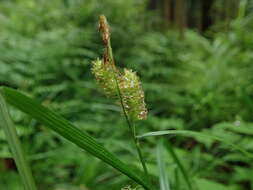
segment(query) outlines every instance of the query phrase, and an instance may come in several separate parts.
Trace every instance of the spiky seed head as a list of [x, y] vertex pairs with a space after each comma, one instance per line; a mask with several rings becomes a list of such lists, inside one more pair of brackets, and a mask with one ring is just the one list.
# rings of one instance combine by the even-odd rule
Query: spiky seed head
[[105, 16], [101, 14], [99, 21], [99, 29], [101, 33], [103, 42], [105, 46], [104, 56], [103, 61], [98, 59], [92, 63], [92, 71], [99, 85], [104, 91], [107, 96], [115, 98], [116, 97], [120, 98], [123, 104], [124, 110], [125, 108], [126, 113], [131, 120], [141, 120], [146, 119], [147, 115], [147, 111], [146, 106], [144, 100], [144, 93], [142, 89], [140, 81], [136, 73], [130, 70], [125, 69], [122, 74], [116, 67], [113, 60], [112, 51], [110, 43], [110, 35], [109, 26]]
[[144, 99], [144, 93], [139, 78], [136, 73], [130, 70], [124, 68], [124, 72], [120, 79], [119, 85], [122, 96], [123, 103], [127, 113], [129, 117], [133, 120], [142, 120], [146, 119], [147, 115], [147, 111]]
[[106, 64], [102, 61], [98, 59], [97, 60], [92, 62], [92, 67], [91, 69], [94, 76], [98, 84], [103, 90], [106, 95], [113, 98], [117, 97], [117, 87], [114, 75], [118, 78], [118, 74], [115, 75], [113, 72], [115, 72], [109, 64]]
[[109, 97], [114, 98], [118, 97], [118, 93], [117, 84], [118, 83], [121, 96], [124, 107], [127, 114], [131, 120], [142, 120], [146, 119], [147, 115], [147, 111], [144, 99], [144, 93], [139, 78], [136, 73], [125, 68], [123, 73], [120, 73], [117, 69], [113, 68], [110, 64], [107, 64], [102, 61], [98, 59], [95, 61], [93, 61], [91, 70], [95, 77], [98, 84], [103, 90], [105, 94]]

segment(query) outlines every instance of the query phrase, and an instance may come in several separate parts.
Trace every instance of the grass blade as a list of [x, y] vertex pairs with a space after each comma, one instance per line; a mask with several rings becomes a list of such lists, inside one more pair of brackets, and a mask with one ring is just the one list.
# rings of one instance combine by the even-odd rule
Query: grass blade
[[146, 133], [142, 135], [138, 136], [138, 138], [150, 137], [153, 136], [170, 135], [179, 135], [189, 137], [202, 137], [217, 141], [221, 142], [227, 145], [240, 152], [246, 156], [251, 159], [253, 159], [253, 155], [249, 152], [245, 150], [241, 147], [235, 144], [221, 138], [220, 137], [208, 134], [209, 135], [204, 134], [204, 133], [192, 131], [186, 130], [167, 130], [163, 131], [159, 131]]
[[0, 93], [0, 127], [4, 129], [3, 130], [6, 136], [6, 138], [8, 142], [14, 159], [22, 181], [26, 190], [35, 190], [37, 189], [30, 169], [24, 155], [15, 127], [13, 124], [9, 114], [7, 105], [3, 96]]
[[162, 141], [159, 141], [157, 148], [157, 159], [159, 171], [160, 190], [170, 190], [166, 168], [166, 164], [164, 160], [164, 156], [163, 151], [164, 147]]
[[13, 89], [5, 87], [1, 87], [0, 91], [4, 96], [7, 102], [27, 114], [39, 121], [73, 143], [85, 150], [94, 156], [100, 159], [113, 167], [135, 181], [137, 183], [143, 186], [147, 190], [153, 190], [153, 189], [141, 171], [131, 168], [120, 160], [113, 154], [106, 149], [87, 133], [79, 129], [62, 117], [54, 112], [43, 106], [34, 100]]
[[168, 149], [169, 154], [170, 154], [177, 165], [179, 169], [183, 176], [183, 177], [187, 184], [189, 190], [193, 190], [191, 183], [191, 181], [188, 174], [185, 169], [183, 165], [180, 161], [178, 157], [174, 151], [172, 147], [168, 141], [166, 144], [168, 148], [167, 151]]

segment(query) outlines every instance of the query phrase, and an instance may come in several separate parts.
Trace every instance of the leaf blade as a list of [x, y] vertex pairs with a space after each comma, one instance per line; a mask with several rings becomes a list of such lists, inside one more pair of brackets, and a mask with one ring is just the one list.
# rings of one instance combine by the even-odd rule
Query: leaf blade
[[187, 184], [189, 190], [193, 190], [193, 189], [190, 178], [183, 165], [179, 159], [177, 155], [173, 149], [170, 143], [168, 142], [166, 142], [167, 148], [168, 146], [167, 150], [172, 157], [175, 162], [177, 165], [184, 178], [184, 179]]
[[160, 190], [170, 190], [169, 181], [168, 183], [168, 178], [166, 170], [166, 164], [163, 158], [164, 158], [163, 149], [164, 147], [162, 141], [159, 141], [157, 148], [157, 159], [159, 171]]
[[228, 141], [221, 138], [217, 136], [211, 135], [207, 135], [203, 133], [194, 131], [184, 130], [165, 130], [163, 131], [159, 131], [146, 133], [142, 135], [140, 135], [136, 138], [141, 138], [154, 136], [171, 135], [178, 135], [190, 137], [202, 137], [210, 139], [221, 142], [228, 145], [234, 149], [240, 152], [246, 156], [251, 159], [253, 158], [253, 155], [249, 152], [241, 147], [233, 143], [229, 142]]
[[16, 165], [22, 181], [25, 189], [28, 190], [36, 190], [37, 188], [31, 171], [21, 145], [17, 132], [13, 123], [10, 117], [7, 105], [5, 100], [3, 96], [0, 93], [0, 126], [3, 130], [4, 132], [13, 156], [12, 157], [14, 160]]
[[5, 98], [7, 102], [25, 113], [26, 113], [45, 125], [53, 130], [65, 138], [88, 152], [94, 156], [105, 162], [110, 165], [136, 182], [141, 185], [148, 190], [152, 190], [152, 187], [143, 175], [143, 173], [138, 170], [136, 171], [120, 160], [113, 154], [106, 149], [87, 133], [79, 129], [62, 117], [54, 112], [43, 106], [34, 100], [13, 89], [5, 87], [1, 87], [0, 91]]

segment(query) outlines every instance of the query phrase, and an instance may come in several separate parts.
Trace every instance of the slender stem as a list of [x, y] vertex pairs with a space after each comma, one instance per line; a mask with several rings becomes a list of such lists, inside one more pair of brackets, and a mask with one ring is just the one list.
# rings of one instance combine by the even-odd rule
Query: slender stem
[[[141, 151], [140, 146], [139, 140], [136, 135], [136, 131], [135, 127], [131, 121], [130, 120], [128, 116], [124, 105], [122, 95], [119, 86], [117, 78], [115, 72], [114, 74], [114, 78], [116, 83], [118, 95], [120, 100], [120, 102], [124, 115], [126, 121], [128, 125], [132, 137], [138, 153], [139, 158], [141, 162], [144, 172], [148, 179], [148, 171]], [[112, 56], [112, 50], [111, 53], [108, 53]], [[108, 43], [109, 45], [111, 44], [109, 43]], [[109, 48], [110, 50], [112, 49], [110, 48]]]
[[139, 139], [137, 138], [135, 130], [135, 126], [133, 124], [133, 131], [134, 143], [135, 141], [136, 148], [138, 152], [139, 158], [142, 164], [143, 169], [145, 173], [147, 176], [148, 177], [149, 177], [148, 172], [146, 165], [145, 160], [143, 156], [141, 151]]
[[[188, 174], [186, 170], [179, 159], [173, 148], [169, 142], [166, 143], [166, 144], [168, 148], [169, 149], [167, 149], [169, 153], [172, 157], [177, 165], [179, 170], [180, 170], [187, 184], [189, 190], [193, 190], [192, 183]], [[193, 188], [196, 189], [196, 188], [197, 187]]]
[[30, 169], [22, 149], [21, 146], [15, 127], [13, 124], [9, 114], [7, 105], [5, 100], [1, 94], [0, 95], [0, 127], [3, 128], [5, 134], [14, 158], [17, 167], [23, 183], [25, 188], [25, 190], [35, 190], [37, 189]]
[[146, 166], [144, 158], [141, 151], [140, 146], [139, 140], [136, 135], [136, 132], [135, 127], [133, 124], [133, 122], [131, 122], [126, 111], [123, 101], [122, 94], [120, 90], [119, 84], [118, 82], [116, 72], [117, 74], [117, 70], [114, 63], [113, 54], [112, 50], [111, 45], [110, 37], [109, 26], [105, 17], [106, 16], [101, 16], [100, 19], [100, 29], [102, 33], [102, 38], [105, 46], [105, 50], [104, 55], [105, 60], [109, 61], [109, 63], [112, 68], [114, 76], [113, 76], [116, 83], [117, 91], [120, 101], [120, 102], [125, 118], [135, 145], [138, 153], [139, 158], [141, 162], [144, 172], [145, 173], [147, 178], [149, 179], [148, 171]]
[[116, 78], [115, 76], [115, 80], [117, 84], [117, 89], [120, 101], [121, 106], [125, 117], [125, 119], [127, 123], [130, 130], [131, 134], [132, 137], [137, 150], [138, 154], [140, 160], [145, 174], [146, 174], [146, 175], [148, 179], [148, 172], [145, 162], [144, 158], [141, 151], [140, 146], [139, 140], [136, 135], [136, 131], [135, 127], [130, 120], [126, 112], [125, 106], [124, 106], [122, 97], [120, 89]]

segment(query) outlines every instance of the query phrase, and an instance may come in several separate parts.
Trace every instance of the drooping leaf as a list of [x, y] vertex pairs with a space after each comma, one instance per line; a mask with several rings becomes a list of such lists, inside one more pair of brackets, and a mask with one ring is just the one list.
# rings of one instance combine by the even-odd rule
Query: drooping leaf
[[142, 172], [136, 169], [132, 168], [120, 160], [112, 153], [105, 148], [92, 137], [92, 136], [76, 127], [68, 121], [56, 113], [43, 106], [36, 101], [24, 95], [16, 90], [5, 87], [0, 88], [0, 92], [5, 98], [7, 102], [42, 123], [62, 136], [86, 151], [110, 165], [127, 176], [132, 179], [137, 183], [143, 186], [147, 190], [153, 190], [153, 189], [147, 180], [144, 176]]
[[221, 138], [217, 136], [205, 134], [205, 133], [193, 131], [185, 130], [165, 130], [163, 131], [159, 131], [146, 133], [142, 135], [138, 136], [138, 138], [141, 138], [154, 136], [171, 135], [179, 135], [189, 137], [199, 137], [206, 138], [217, 141], [221, 142], [225, 144], [242, 153], [249, 158], [253, 159], [253, 155], [249, 152], [241, 147], [233, 143], [229, 142], [228, 141]]

